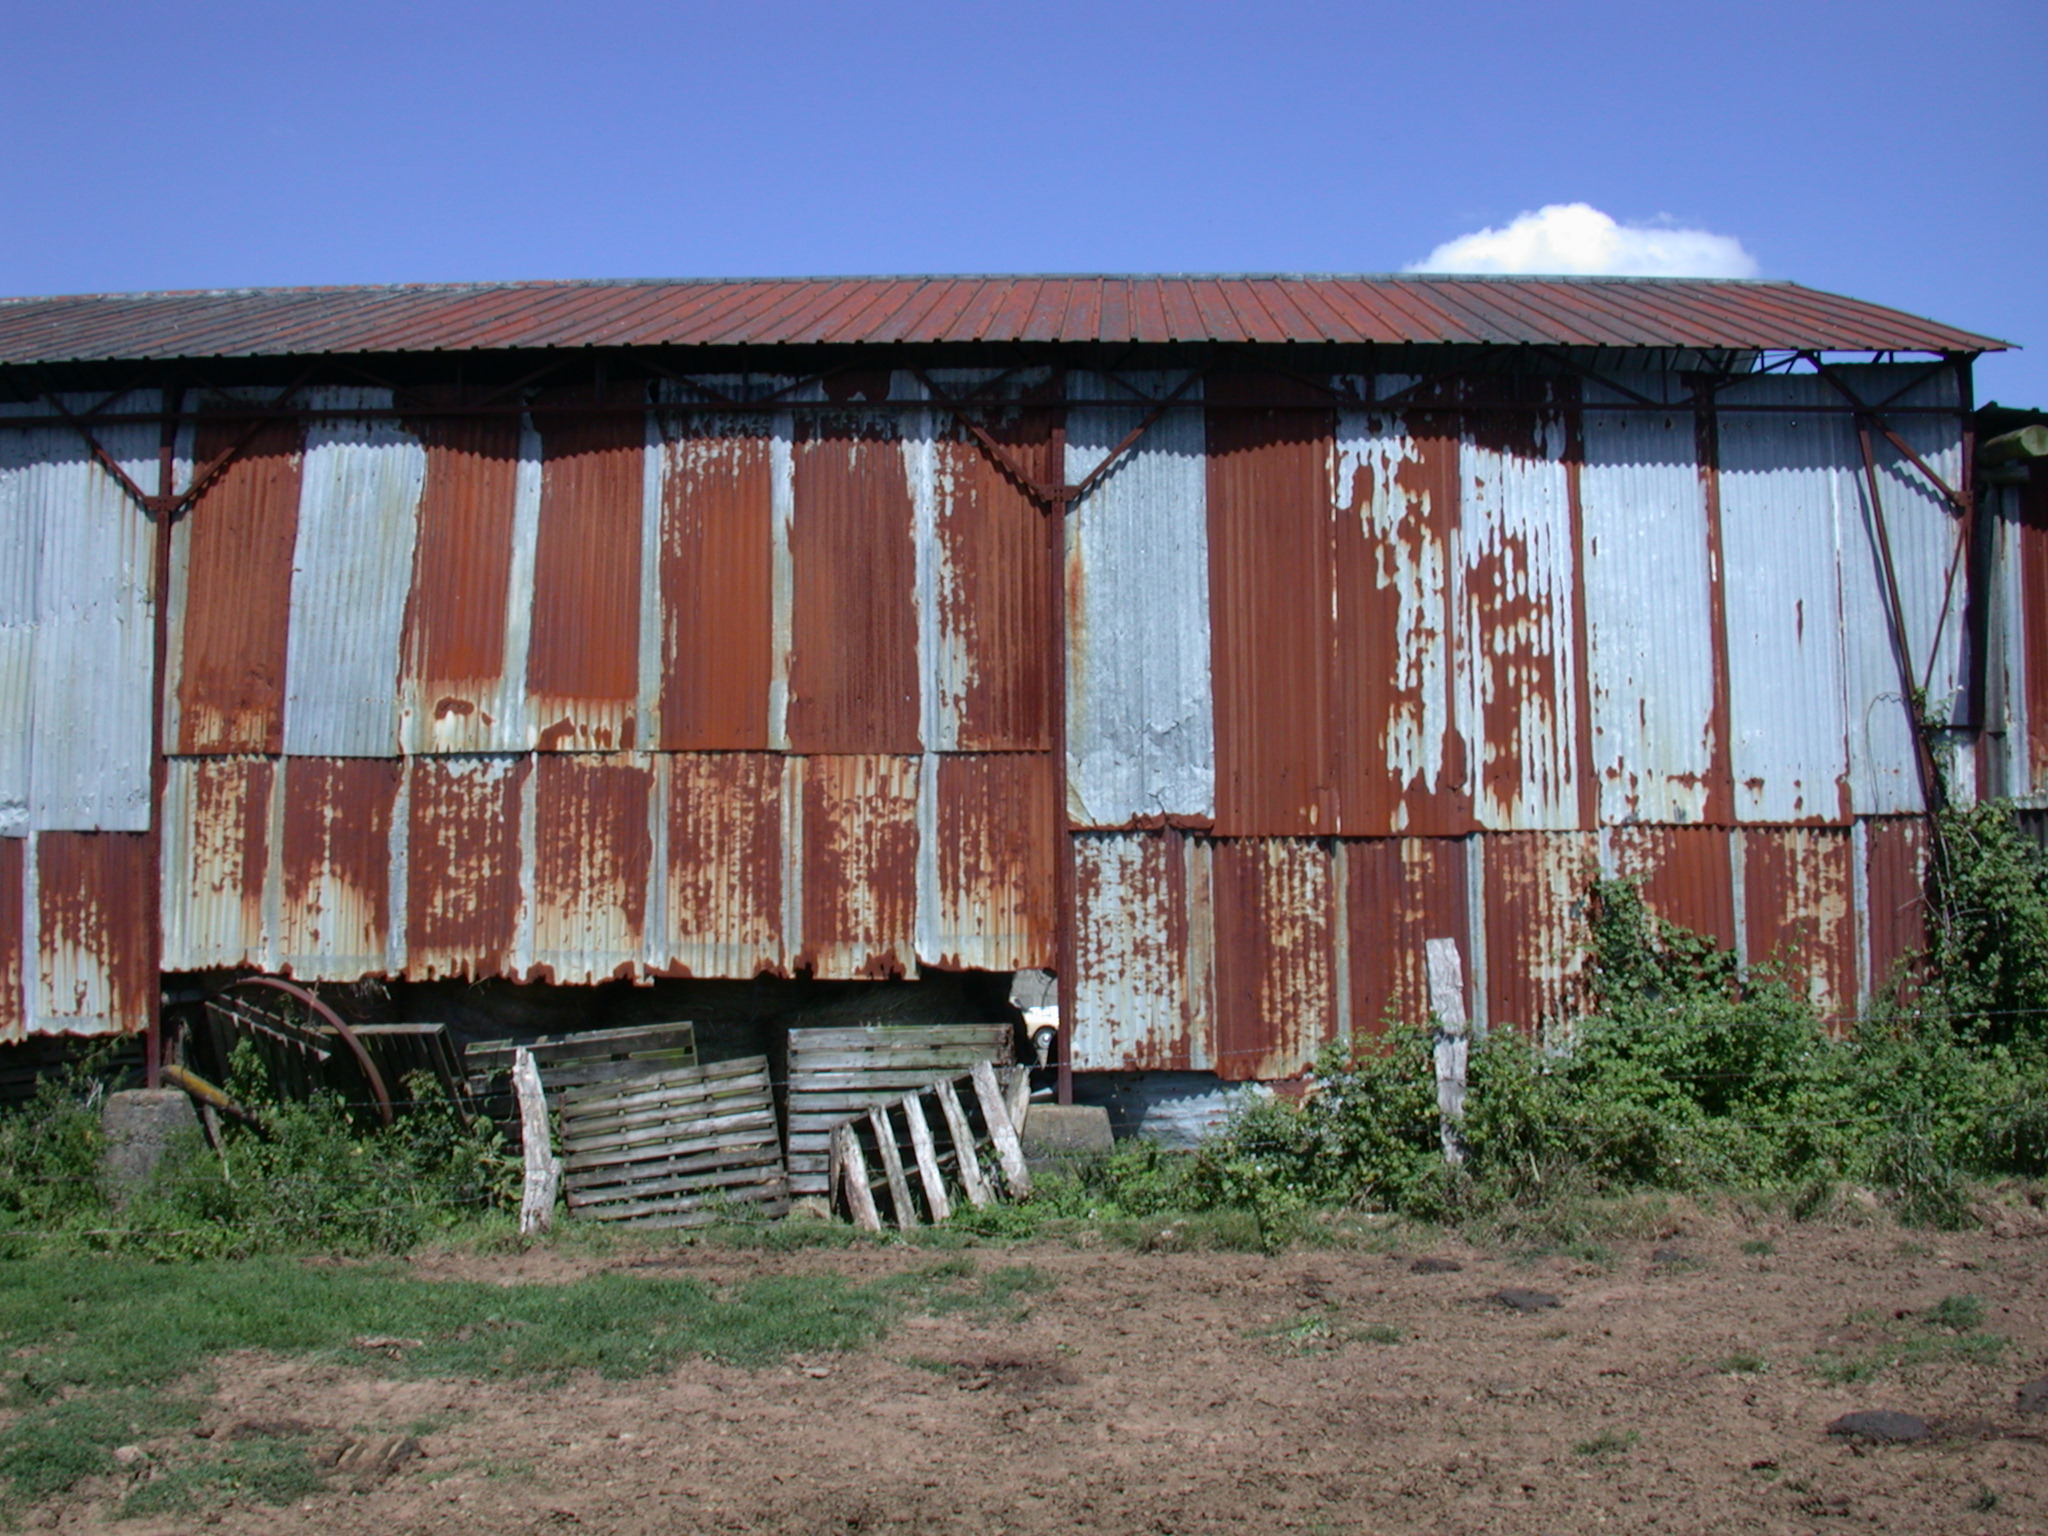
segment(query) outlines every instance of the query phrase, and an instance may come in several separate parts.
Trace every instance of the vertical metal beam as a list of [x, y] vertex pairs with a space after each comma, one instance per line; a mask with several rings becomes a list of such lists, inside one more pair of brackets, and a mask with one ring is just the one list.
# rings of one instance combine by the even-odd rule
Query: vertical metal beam
[[1074, 496], [1066, 475], [1066, 372], [1055, 366], [1050, 387], [1053, 402], [1049, 452], [1049, 475], [1055, 492], [1044, 516], [1052, 598], [1051, 646], [1052, 650], [1051, 705], [1053, 748], [1051, 782], [1055, 886], [1055, 972], [1059, 1027], [1056, 1100], [1063, 1105], [1072, 1104], [1072, 1038], [1077, 1016], [1078, 989], [1076, 971], [1078, 940], [1073, 839], [1068, 824], [1067, 801], [1068, 757], [1068, 664], [1069, 630], [1066, 572], [1067, 523]]
[[1709, 390], [1695, 389], [1696, 456], [1704, 494], [1710, 605], [1710, 624], [1713, 643], [1711, 725], [1714, 737], [1710, 758], [1703, 819], [1706, 824], [1732, 826], [1736, 822], [1732, 757], [1732, 714], [1720, 479], [1718, 419]]
[[149, 987], [145, 1047], [146, 1085], [157, 1087], [162, 1067], [162, 969], [165, 949], [163, 917], [163, 874], [164, 810], [168, 772], [164, 735], [168, 659], [171, 557], [176, 447], [182, 391], [166, 385], [163, 401], [164, 412], [158, 451], [158, 485], [152, 517], [155, 527], [153, 554], [153, 650], [151, 696], [151, 803], [148, 851], [150, 966], [154, 983]]

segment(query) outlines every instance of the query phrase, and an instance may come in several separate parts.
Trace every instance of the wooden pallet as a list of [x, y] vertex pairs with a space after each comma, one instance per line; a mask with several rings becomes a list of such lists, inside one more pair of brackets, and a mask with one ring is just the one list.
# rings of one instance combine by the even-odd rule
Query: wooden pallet
[[949, 1220], [959, 1198], [983, 1209], [1002, 1197], [1021, 1198], [1031, 1193], [1031, 1181], [1009, 1105], [990, 1064], [980, 1061], [968, 1073], [913, 1091], [842, 1122], [830, 1132], [828, 1179], [832, 1204], [863, 1230], [881, 1231], [885, 1218], [902, 1231]]
[[872, 1106], [899, 1100], [905, 1093], [966, 1072], [977, 1063], [1004, 1065], [1012, 1060], [1013, 1036], [1008, 1024], [876, 1025], [790, 1029], [787, 1040], [787, 1146], [790, 1183], [793, 1194], [825, 1196], [830, 1190], [830, 1142], [833, 1128]]
[[787, 1212], [789, 1193], [777, 1131], [767, 1058], [750, 1057], [703, 1066], [674, 1069], [628, 1080], [562, 1088], [559, 1097], [564, 1189], [570, 1212], [579, 1216], [665, 1227], [699, 1225], [720, 1219], [720, 1206], [742, 1204], [770, 1216]]
[[550, 1109], [558, 1109], [563, 1090], [620, 1082], [697, 1065], [693, 1026], [687, 1021], [540, 1036], [530, 1040], [497, 1040], [474, 1042], [464, 1048], [462, 1056], [470, 1094], [493, 1119], [508, 1125], [516, 1122], [517, 1114], [509, 1078], [515, 1049], [530, 1049], [542, 1075]]
[[443, 1024], [431, 1023], [354, 1024], [352, 1030], [378, 1068], [395, 1101], [405, 1097], [404, 1081], [415, 1072], [432, 1074], [466, 1123], [477, 1108], [458, 1044]]

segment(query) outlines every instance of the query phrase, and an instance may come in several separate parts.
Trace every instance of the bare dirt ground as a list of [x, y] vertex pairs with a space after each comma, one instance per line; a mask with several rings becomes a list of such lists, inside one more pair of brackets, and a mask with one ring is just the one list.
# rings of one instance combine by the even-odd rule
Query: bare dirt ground
[[[1296, 1250], [1282, 1255], [1079, 1249], [1050, 1243], [969, 1251], [983, 1268], [1029, 1263], [1051, 1280], [1020, 1320], [906, 1316], [872, 1349], [748, 1371], [701, 1361], [641, 1382], [580, 1379], [550, 1388], [382, 1378], [376, 1369], [240, 1357], [220, 1362], [218, 1423], [286, 1418], [357, 1435], [429, 1422], [418, 1459], [290, 1508], [242, 1507], [168, 1523], [120, 1521], [133, 1536], [205, 1526], [224, 1532], [1050, 1532], [1801, 1532], [2048, 1532], [2048, 1414], [2020, 1412], [2015, 1390], [2048, 1372], [2048, 1236], [2034, 1227], [1956, 1234], [1699, 1219], [1675, 1220], [1662, 1238], [1612, 1244], [1607, 1263], [1488, 1254], [1448, 1240], [1425, 1251]], [[946, 1257], [897, 1247], [781, 1254], [679, 1246], [593, 1258], [555, 1252], [421, 1261], [421, 1272], [545, 1280], [627, 1263], [725, 1285], [767, 1274], [832, 1270], [862, 1281]], [[1872, 1359], [1939, 1334], [1924, 1315], [1954, 1295], [1981, 1302], [1981, 1331], [2011, 1341], [1992, 1360], [1945, 1350], [1848, 1385], [1829, 1382], [1815, 1361]], [[1905, 1409], [1933, 1426], [1921, 1443], [1869, 1446], [1826, 1435], [1837, 1415], [1865, 1408]], [[105, 1488], [31, 1520], [77, 1530], [109, 1523], [119, 1488]], [[1521, 1313], [1490, 1297], [1507, 1286], [1555, 1293], [1559, 1306]]]

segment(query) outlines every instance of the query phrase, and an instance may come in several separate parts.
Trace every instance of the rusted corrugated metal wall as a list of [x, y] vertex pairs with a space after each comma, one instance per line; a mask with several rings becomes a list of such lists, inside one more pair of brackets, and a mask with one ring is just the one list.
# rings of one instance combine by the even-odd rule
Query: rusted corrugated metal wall
[[[1207, 532], [1206, 581], [1105, 536], [1144, 511], [1084, 501], [1069, 546], [1097, 556], [1078, 579], [1116, 593], [1114, 613], [1077, 605], [1071, 758], [1080, 934], [1076, 1066], [1212, 1068], [1228, 1078], [1297, 1072], [1323, 1039], [1425, 1014], [1424, 939], [1459, 939], [1473, 1015], [1494, 1026], [1562, 1027], [1583, 1001], [1587, 884], [1600, 873], [1640, 879], [1652, 910], [1782, 969], [1831, 1018], [1851, 1016], [1920, 941], [1921, 793], [1860, 442], [1837, 389], [1820, 377], [1755, 376], [1720, 397], [1758, 410], [1703, 410], [1686, 379], [1647, 371], [1604, 384], [1527, 380], [1507, 413], [1497, 384], [1463, 393], [1401, 376], [1330, 381], [1355, 409], [1293, 377], [1206, 381], [1206, 475], [1150, 514], [1153, 526]], [[1138, 678], [1137, 662], [1101, 653], [1098, 632], [1122, 614], [1169, 635], [1205, 620], [1213, 659], [1215, 800], [1133, 806], [1100, 788], [1153, 750], [1139, 707], [1103, 704]], [[1896, 447], [1872, 437], [1912, 669], [1935, 711], [1961, 710], [1966, 672], [1959, 520]], [[1959, 407], [1954, 372], [1873, 365], [1836, 370], [1864, 402]], [[1951, 485], [1962, 477], [1960, 416], [1914, 415], [1901, 436]], [[1975, 774], [1960, 758], [1955, 789], [1967, 800]], [[1148, 813], [1186, 831], [1134, 831]]]
[[[1072, 857], [1076, 914], [1074, 1065], [1208, 1069], [1234, 1079], [1295, 1073], [1324, 1040], [1422, 1011], [1424, 939], [1460, 939], [1472, 1014], [1498, 1027], [1559, 1024], [1581, 997], [1585, 882], [1597, 870], [1640, 876], [1653, 908], [1762, 960], [1781, 955], [1831, 1013], [1851, 1012], [1917, 941], [1918, 783], [1858, 436], [1822, 379], [1757, 375], [1722, 400], [1799, 409], [1703, 411], [1682, 379], [1646, 371], [1603, 385], [1555, 379], [1429, 389], [1409, 377], [853, 371], [809, 383], [764, 374], [541, 393], [521, 416], [446, 417], [436, 391], [324, 390], [317, 421], [266, 425], [175, 526], [170, 555], [161, 966], [251, 966], [308, 977], [879, 976], [1052, 965], [1060, 859]], [[31, 558], [0, 560], [0, 686], [24, 729], [0, 741], [0, 1030], [134, 1027], [153, 969], [135, 878], [147, 869], [150, 527], [69, 434], [0, 424], [0, 545]], [[1935, 708], [1959, 708], [1967, 665], [1958, 521], [1889, 442], [1873, 444], [1912, 666]], [[243, 435], [247, 396], [211, 396], [174, 456], [180, 477]], [[1071, 512], [1062, 551], [1025, 483], [1081, 483], [1169, 396], [1172, 402]], [[1954, 373], [1842, 369], [1866, 400], [1956, 405]], [[1911, 416], [1901, 432], [1938, 472], [1961, 475], [1957, 417]], [[153, 426], [111, 433], [113, 452], [147, 483], [159, 449]], [[1009, 462], [999, 465], [946, 403], [999, 394], [973, 413]], [[2035, 687], [2030, 630], [2007, 649], [2014, 698]], [[1057, 765], [1056, 659], [1065, 634], [1067, 763]], [[2027, 525], [2006, 536], [2021, 576], [2038, 585]], [[101, 708], [69, 708], [83, 677]]]

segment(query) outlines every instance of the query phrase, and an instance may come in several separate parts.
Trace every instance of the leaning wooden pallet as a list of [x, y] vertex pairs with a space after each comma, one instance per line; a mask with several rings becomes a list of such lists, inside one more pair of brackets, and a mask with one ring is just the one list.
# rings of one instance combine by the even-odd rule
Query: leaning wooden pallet
[[980, 1209], [1003, 1197], [1022, 1198], [1031, 1192], [1031, 1182], [1007, 1098], [988, 1062], [979, 1062], [968, 1073], [929, 1085], [844, 1120], [831, 1131], [828, 1176], [832, 1203], [863, 1230], [881, 1231], [885, 1208], [890, 1223], [905, 1231], [951, 1219], [956, 1194]]
[[527, 1048], [541, 1071], [551, 1109], [559, 1107], [560, 1094], [568, 1088], [618, 1082], [697, 1065], [693, 1025], [684, 1021], [547, 1035], [524, 1041], [500, 1040], [472, 1042], [463, 1048], [462, 1057], [471, 1095], [493, 1119], [508, 1124], [517, 1116], [509, 1079], [516, 1049]]
[[786, 1213], [789, 1195], [765, 1057], [752, 1057], [561, 1090], [559, 1098], [565, 1196], [572, 1215], [666, 1227], [698, 1225], [717, 1220], [724, 1206], [746, 1205], [767, 1216]]
[[790, 1029], [787, 1041], [787, 1138], [789, 1175], [794, 1195], [827, 1195], [831, 1132], [850, 1116], [969, 1071], [975, 1064], [1007, 1065], [1013, 1058], [1013, 1033], [1008, 1024], [870, 1025]]

